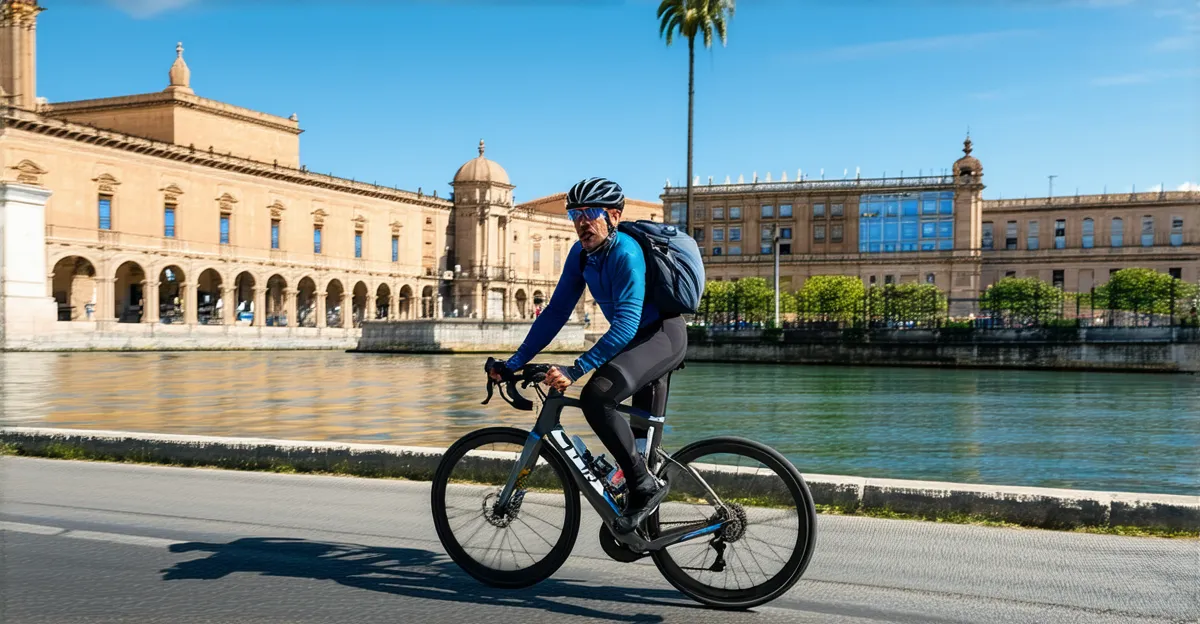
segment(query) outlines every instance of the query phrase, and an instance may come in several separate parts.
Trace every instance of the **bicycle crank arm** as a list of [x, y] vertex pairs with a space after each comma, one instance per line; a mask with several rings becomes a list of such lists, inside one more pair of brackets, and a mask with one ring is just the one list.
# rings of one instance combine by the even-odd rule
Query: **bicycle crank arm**
[[656, 539], [651, 541], [646, 540], [639, 531], [626, 534], [613, 534], [618, 541], [636, 552], [647, 552], [660, 550], [668, 546], [711, 534], [719, 530], [725, 525], [725, 520], [711, 525], [706, 521], [702, 521], [679, 527], [668, 531]]

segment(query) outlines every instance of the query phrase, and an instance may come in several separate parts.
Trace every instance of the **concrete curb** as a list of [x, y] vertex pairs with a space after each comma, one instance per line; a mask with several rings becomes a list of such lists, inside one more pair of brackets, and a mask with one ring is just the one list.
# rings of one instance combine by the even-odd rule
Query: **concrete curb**
[[[953, 515], [974, 516], [1034, 527], [1058, 529], [1125, 526], [1183, 531], [1200, 531], [1200, 496], [1166, 495], [885, 479], [802, 473], [817, 504], [831, 506], [848, 512], [884, 510], [934, 519]], [[10, 445], [29, 455], [60, 455], [76, 451], [82, 457], [260, 470], [286, 466], [301, 471], [332, 472], [366, 476], [430, 480], [445, 449], [439, 448], [252, 438], [175, 435], [113, 431], [13, 427], [0, 429], [0, 443]], [[715, 487], [737, 483], [750, 492], [757, 478], [739, 474], [730, 467], [709, 465], [702, 470]], [[489, 458], [479, 458], [479, 469], [486, 471]]]

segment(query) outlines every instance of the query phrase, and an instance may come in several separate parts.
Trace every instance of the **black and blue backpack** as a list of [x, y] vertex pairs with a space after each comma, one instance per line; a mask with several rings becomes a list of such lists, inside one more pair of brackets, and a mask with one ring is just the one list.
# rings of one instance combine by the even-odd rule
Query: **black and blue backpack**
[[[618, 231], [629, 235], [641, 246], [647, 267], [645, 300], [652, 302], [663, 317], [695, 313], [699, 311], [705, 285], [705, 273], [702, 258], [696, 241], [673, 225], [649, 220], [623, 221], [618, 224]], [[586, 253], [580, 253], [581, 270], [586, 260]]]

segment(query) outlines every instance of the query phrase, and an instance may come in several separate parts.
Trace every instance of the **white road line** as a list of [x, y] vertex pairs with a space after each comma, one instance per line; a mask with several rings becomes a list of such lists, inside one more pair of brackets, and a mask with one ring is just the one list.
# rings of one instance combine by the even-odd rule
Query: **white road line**
[[160, 538], [113, 533], [73, 530], [62, 534], [66, 537], [123, 544], [167, 548], [173, 545], [185, 542]]
[[55, 527], [12, 522], [0, 521], [0, 531], [8, 531], [41, 535], [58, 535], [64, 533], [66, 529]]

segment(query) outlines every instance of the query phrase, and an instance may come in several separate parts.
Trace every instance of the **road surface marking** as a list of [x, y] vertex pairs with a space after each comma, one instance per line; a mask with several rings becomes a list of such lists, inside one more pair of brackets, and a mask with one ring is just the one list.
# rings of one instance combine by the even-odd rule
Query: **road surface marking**
[[41, 535], [56, 535], [64, 533], [66, 529], [55, 527], [29, 524], [12, 522], [0, 521], [0, 531], [8, 531]]
[[70, 530], [58, 527], [12, 522], [0, 521], [0, 531], [8, 531], [41, 535], [61, 536], [96, 541], [163, 548], [168, 548], [173, 545], [184, 543], [180, 541], [144, 536], [80, 530]]

